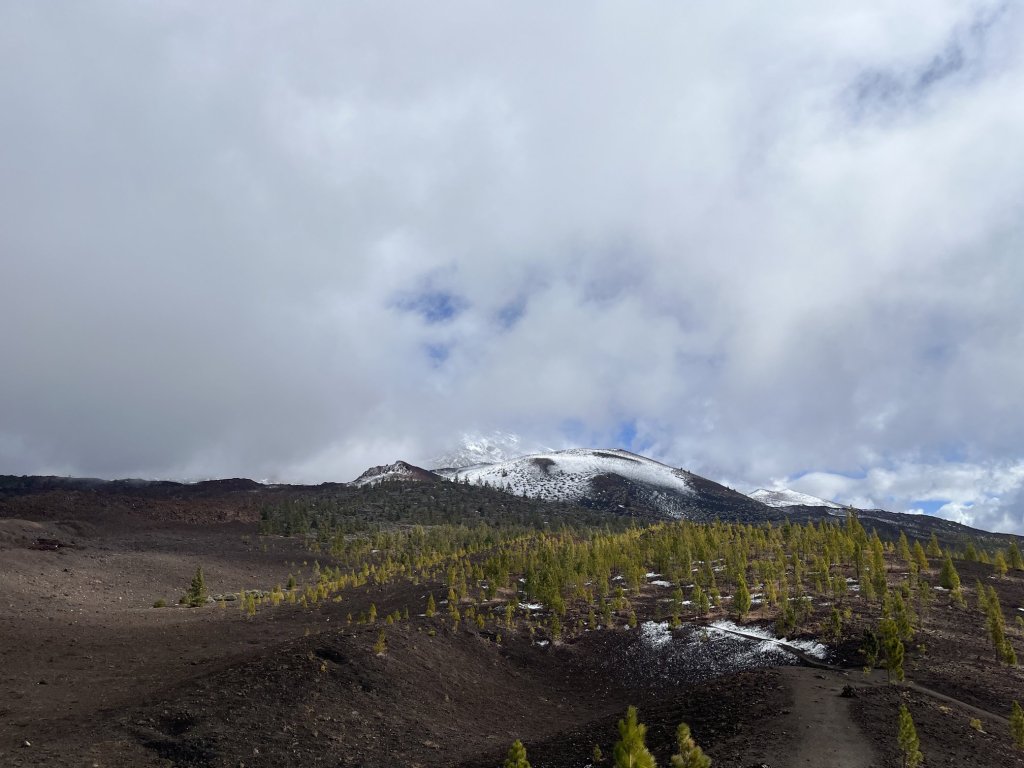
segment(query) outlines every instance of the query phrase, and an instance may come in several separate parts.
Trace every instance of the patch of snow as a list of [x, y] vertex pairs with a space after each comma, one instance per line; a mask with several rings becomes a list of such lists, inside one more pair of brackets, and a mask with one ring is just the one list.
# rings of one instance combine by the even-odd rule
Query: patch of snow
[[662, 587], [670, 587], [672, 586], [670, 582], [663, 580], [655, 580], [650, 582], [651, 585]]
[[778, 649], [784, 650], [797, 649], [813, 657], [823, 660], [827, 658], [828, 652], [827, 646], [819, 642], [811, 640], [790, 640], [786, 638], [778, 638], [766, 629], [755, 626], [740, 626], [728, 620], [714, 622], [708, 626], [712, 629], [736, 635], [737, 634], [759, 639], [761, 641], [755, 650], [759, 653], [768, 653]]
[[659, 578], [661, 574], [653, 572], [649, 572], [644, 576], [648, 579]]
[[646, 621], [641, 626], [641, 636], [644, 642], [650, 646], [656, 648], [664, 646], [672, 640], [672, 636], [667, 622], [662, 622]]
[[770, 507], [779, 508], [791, 506], [801, 506], [824, 507], [835, 509], [843, 509], [842, 505], [813, 496], [789, 489], [784, 488], [775, 490], [759, 489], [747, 496]]
[[543, 605], [538, 603], [526, 603], [520, 602], [518, 605], [521, 610], [537, 611], [543, 609]]

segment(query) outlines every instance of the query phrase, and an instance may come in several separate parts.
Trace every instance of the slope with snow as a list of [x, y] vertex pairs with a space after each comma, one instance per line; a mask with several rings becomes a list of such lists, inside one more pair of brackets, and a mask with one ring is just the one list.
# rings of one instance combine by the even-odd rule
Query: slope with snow
[[530, 453], [538, 453], [549, 449], [538, 445], [526, 447], [520, 437], [513, 433], [495, 431], [489, 434], [473, 433], [463, 434], [459, 445], [432, 460], [430, 466], [438, 468], [459, 468], [508, 461]]
[[759, 489], [748, 495], [753, 499], [771, 507], [778, 508], [794, 506], [826, 507], [830, 508], [841, 509], [842, 505], [813, 496], [789, 489], [777, 489], [773, 490]]
[[436, 481], [442, 479], [433, 473], [402, 461], [397, 461], [392, 464], [372, 467], [360, 475], [352, 484], [359, 487], [391, 481]]
[[680, 496], [693, 496], [695, 492], [685, 471], [673, 468], [656, 461], [621, 450], [570, 449], [562, 451], [538, 453], [507, 461], [455, 469], [437, 470], [439, 474], [452, 480], [487, 485], [510, 493], [548, 500], [578, 502], [601, 496], [604, 486], [626, 483], [636, 493], [643, 494], [646, 505], [656, 508], [663, 508], [671, 514]]

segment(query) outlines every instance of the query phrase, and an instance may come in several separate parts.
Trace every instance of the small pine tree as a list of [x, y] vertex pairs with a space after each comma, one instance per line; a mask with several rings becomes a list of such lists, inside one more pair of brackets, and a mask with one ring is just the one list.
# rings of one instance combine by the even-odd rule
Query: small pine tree
[[1002, 551], [997, 551], [993, 560], [994, 571], [1000, 578], [1004, 577], [1008, 571], [1008, 565]]
[[913, 548], [913, 555], [921, 573], [923, 574], [929, 567], [928, 559], [924, 549], [920, 543], [921, 542], [915, 540]]
[[1024, 711], [1016, 700], [1013, 700], [1010, 721], [1010, 732], [1017, 749], [1024, 749]]
[[883, 618], [879, 625], [879, 632], [889, 682], [901, 682], [904, 678], [903, 664], [905, 652], [896, 621], [889, 618]]
[[436, 605], [433, 594], [431, 592], [428, 596], [427, 604], [426, 605], [425, 616], [429, 618], [433, 617], [436, 613]]
[[923, 760], [923, 755], [920, 750], [920, 742], [910, 713], [906, 706], [901, 704], [899, 716], [898, 743], [901, 755], [902, 768], [918, 768]]
[[531, 768], [530, 764], [527, 759], [527, 753], [525, 748], [521, 741], [517, 739], [512, 745], [503, 764], [503, 768]]
[[738, 618], [741, 622], [745, 618], [751, 607], [752, 601], [745, 575], [741, 573], [738, 580], [737, 589], [735, 594], [733, 604]]
[[912, 554], [909, 543], [905, 533], [901, 529], [898, 544], [898, 555], [901, 560], [908, 565], [909, 565], [912, 559]]
[[599, 745], [595, 744], [592, 755], [593, 763], [599, 763], [603, 761], [603, 754], [601, 749]]
[[933, 531], [926, 549], [927, 557], [937, 558], [942, 557], [942, 551], [938, 542], [936, 534]]
[[387, 651], [387, 642], [385, 630], [381, 629], [379, 633], [376, 641], [373, 647], [373, 650], [376, 655], [381, 656], [385, 655]]
[[703, 616], [707, 615], [710, 609], [710, 602], [708, 596], [700, 586], [701, 585], [696, 585], [693, 591], [692, 600], [696, 608], [697, 616]]
[[674, 768], [710, 768], [711, 760], [703, 752], [693, 739], [687, 723], [680, 723], [677, 730], [678, 753], [672, 756], [670, 765]]
[[190, 586], [181, 601], [190, 607], [199, 607], [207, 602], [208, 593], [207, 588], [201, 567], [197, 567], [196, 571], [191, 581]]
[[615, 768], [657, 768], [653, 755], [645, 747], [646, 726], [638, 722], [638, 714], [636, 706], [628, 706], [625, 720], [620, 720], [618, 724], [620, 739], [614, 746], [613, 754]]
[[1007, 550], [1007, 555], [1006, 557], [1009, 567], [1016, 571], [1024, 570], [1024, 559], [1016, 542], [1011, 542]]
[[870, 630], [864, 630], [863, 639], [861, 650], [865, 657], [866, 665], [869, 669], [877, 664], [881, 651], [881, 645], [878, 637], [876, 633]]
[[958, 592], [961, 587], [961, 581], [958, 573], [952, 561], [951, 555], [947, 552], [943, 561], [940, 573], [940, 585], [944, 588], [952, 592]]
[[843, 631], [843, 622], [842, 615], [837, 607], [833, 606], [827, 624], [827, 633], [833, 640], [838, 642], [841, 639]]

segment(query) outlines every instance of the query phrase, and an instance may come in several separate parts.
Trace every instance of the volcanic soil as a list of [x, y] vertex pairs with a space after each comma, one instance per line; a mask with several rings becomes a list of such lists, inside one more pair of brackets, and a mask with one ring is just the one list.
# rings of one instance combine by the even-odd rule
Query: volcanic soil
[[[1010, 619], [1011, 638], [1022, 654], [1024, 642], [1012, 618], [1024, 604], [1021, 575], [996, 578], [988, 566], [965, 564], [961, 569], [970, 608], [949, 607], [941, 592], [928, 613], [918, 647], [907, 650], [907, 685], [890, 686], [878, 672], [865, 676], [857, 649], [860, 632], [877, 622], [877, 610], [855, 608], [848, 639], [834, 647], [826, 664], [795, 655], [720, 665], [699, 627], [685, 626], [659, 647], [642, 628], [592, 631], [560, 643], [538, 643], [524, 632], [507, 637], [465, 626], [454, 632], [440, 619], [422, 616], [427, 594], [444, 595], [441, 584], [359, 587], [308, 609], [288, 602], [247, 615], [236, 602], [191, 609], [175, 605], [198, 565], [214, 594], [269, 588], [292, 577], [309, 580], [314, 558], [299, 539], [258, 536], [255, 523], [238, 516], [223, 522], [151, 514], [141, 509], [24, 514], [0, 518], [0, 766], [464, 766], [499, 766], [512, 740], [523, 739], [534, 767], [580, 767], [593, 763], [594, 746], [600, 746], [606, 766], [627, 704], [637, 705], [659, 764], [668, 765], [678, 723], [685, 720], [716, 766], [898, 766], [896, 715], [901, 701], [912, 710], [927, 765], [1024, 765], [1007, 732], [1010, 703], [1021, 696], [1021, 672], [995, 662], [971, 588], [977, 578], [996, 586]], [[661, 619], [658, 587], [651, 586], [635, 604], [641, 619]], [[373, 603], [380, 617], [408, 610], [409, 618], [390, 625], [349, 622]], [[820, 605], [804, 633], [814, 637], [829, 607]], [[56, 549], [38, 548], [40, 539], [61, 542]], [[383, 627], [387, 650], [374, 650]]]

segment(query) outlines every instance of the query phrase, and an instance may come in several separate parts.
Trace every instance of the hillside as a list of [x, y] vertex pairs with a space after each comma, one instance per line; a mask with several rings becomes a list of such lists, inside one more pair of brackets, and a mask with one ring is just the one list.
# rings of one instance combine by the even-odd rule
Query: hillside
[[793, 506], [815, 506], [841, 509], [842, 505], [813, 496], [789, 489], [759, 489], [749, 494], [750, 498], [771, 507], [782, 508]]
[[710, 480], [621, 449], [570, 449], [524, 456], [507, 461], [455, 469], [436, 469], [437, 474], [455, 482], [489, 486], [517, 496], [548, 501], [563, 501], [613, 513], [700, 520], [718, 517], [749, 521], [767, 519], [768, 510], [761, 504]]
[[[717, 765], [810, 764], [896, 767], [894, 714], [900, 702], [910, 705], [928, 759], [975, 765], [1020, 765], [1004, 722], [1022, 681], [1020, 671], [994, 656], [976, 584], [991, 586], [1008, 615], [1024, 605], [1024, 569], [1001, 574], [992, 564], [956, 558], [966, 599], [939, 588], [941, 555], [906, 560], [876, 541], [869, 529], [886, 518], [865, 513], [864, 527], [838, 513], [800, 525], [740, 526], [638, 518], [561, 502], [528, 499], [483, 486], [441, 481], [396, 480], [374, 484], [271, 488], [227, 482], [218, 498], [167, 488], [55, 491], [43, 480], [0, 502], [0, 584], [8, 605], [0, 615], [0, 652], [10, 661], [0, 679], [0, 764], [30, 766], [113, 765], [193, 768], [420, 765], [424, 768], [496, 766], [515, 738], [526, 742], [533, 765], [561, 768], [586, 766], [595, 745], [610, 755], [626, 705], [638, 705], [659, 765], [668, 765], [677, 724], [684, 720]], [[864, 675], [864, 633], [877, 632], [881, 613], [913, 607], [903, 663], [909, 682], [897, 688], [881, 672]], [[743, 496], [687, 473], [694, 503], [740, 504]], [[196, 609], [175, 605], [201, 566], [212, 600]], [[204, 519], [209, 510], [229, 508], [253, 498], [257, 521]], [[1024, 650], [1023, 631], [1009, 622], [1004, 631], [1012, 645]], [[982, 553], [1014, 562], [1011, 547]], [[821, 508], [793, 507], [794, 515], [821, 513]], [[39, 547], [38, 540], [63, 540], [67, 546]], [[748, 587], [749, 607], [739, 607], [743, 584]], [[169, 504], [182, 512], [176, 519], [163, 516]], [[54, 511], [60, 492], [69, 501]]]

